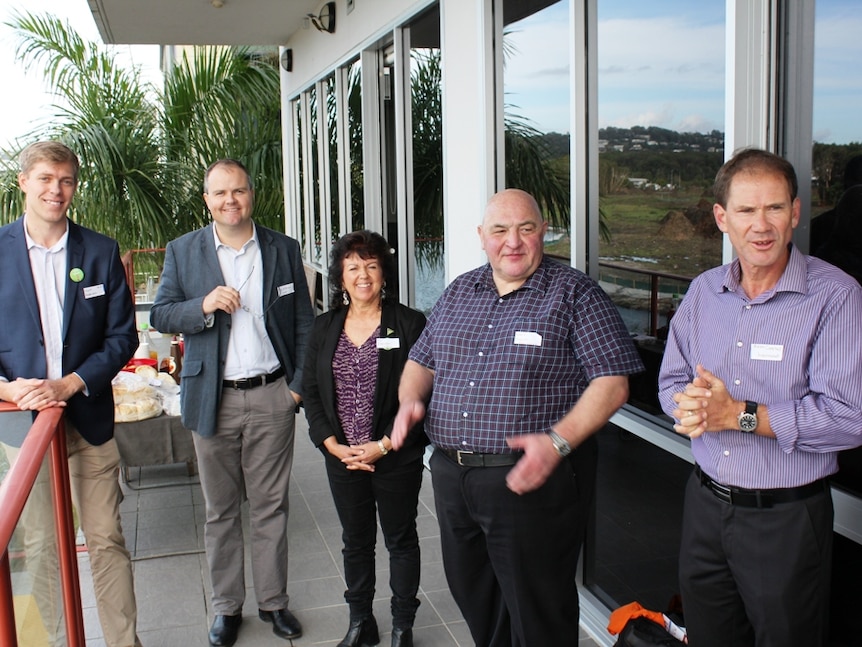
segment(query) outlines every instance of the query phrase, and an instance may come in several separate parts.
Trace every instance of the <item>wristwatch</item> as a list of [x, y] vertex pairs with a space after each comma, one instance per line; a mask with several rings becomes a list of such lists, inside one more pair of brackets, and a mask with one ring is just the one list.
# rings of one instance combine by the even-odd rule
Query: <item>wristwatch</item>
[[566, 457], [571, 453], [572, 449], [567, 440], [551, 429], [548, 433], [555, 449], [561, 457]]
[[758, 404], [752, 401], [745, 401], [745, 410], [739, 414], [738, 419], [739, 428], [744, 433], [754, 433], [757, 427], [758, 422], [756, 412], [757, 412]]

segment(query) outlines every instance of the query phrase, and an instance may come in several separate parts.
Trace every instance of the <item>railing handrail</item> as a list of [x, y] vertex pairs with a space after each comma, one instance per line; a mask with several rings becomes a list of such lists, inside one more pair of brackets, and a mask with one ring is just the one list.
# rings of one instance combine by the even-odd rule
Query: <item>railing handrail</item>
[[[11, 466], [0, 487], [0, 550], [4, 551], [7, 549], [29, 495], [48, 450], [49, 446], [64, 410], [58, 406], [40, 412], [23, 442], [19, 456]], [[0, 401], [0, 412], [17, 411], [17, 407]]]
[[655, 277], [687, 282], [691, 282], [694, 277], [682, 275], [639, 268], [635, 268], [628, 266], [605, 261], [599, 261], [599, 266], [633, 273], [646, 275], [651, 277], [655, 276]]
[[[40, 411], [24, 440], [19, 453], [0, 486], [0, 644], [12, 647], [18, 644], [16, 632], [8, 547], [44, 460], [50, 449], [51, 462], [50, 471], [54, 518], [56, 527], [58, 559], [60, 568], [61, 591], [65, 616], [67, 647], [83, 647], [85, 640], [71, 503], [68, 462], [61, 406]], [[0, 401], [0, 414], [19, 410], [14, 404]]]

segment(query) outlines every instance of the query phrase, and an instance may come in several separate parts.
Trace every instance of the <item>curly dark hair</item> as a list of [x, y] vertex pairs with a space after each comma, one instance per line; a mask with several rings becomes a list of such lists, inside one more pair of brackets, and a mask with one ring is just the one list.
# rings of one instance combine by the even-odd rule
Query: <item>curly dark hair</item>
[[343, 280], [343, 262], [346, 257], [354, 253], [363, 259], [375, 259], [379, 261], [382, 267], [385, 290], [384, 302], [394, 302], [398, 300], [397, 281], [397, 268], [393, 250], [383, 236], [369, 230], [360, 230], [343, 235], [333, 246], [330, 253], [330, 263], [328, 271], [330, 290], [330, 309], [336, 309], [345, 307], [342, 300]]

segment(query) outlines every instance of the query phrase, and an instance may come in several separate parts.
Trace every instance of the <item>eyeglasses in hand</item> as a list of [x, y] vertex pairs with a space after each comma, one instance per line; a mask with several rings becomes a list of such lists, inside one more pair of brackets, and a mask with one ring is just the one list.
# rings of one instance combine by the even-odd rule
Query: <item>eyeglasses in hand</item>
[[[257, 313], [248, 306], [241, 303], [241, 309], [255, 317], [263, 318], [276, 302], [280, 299], [282, 295], [279, 295], [261, 313]], [[242, 290], [248, 282], [254, 271], [255, 267], [252, 266], [250, 273], [237, 289], [240, 294]]]

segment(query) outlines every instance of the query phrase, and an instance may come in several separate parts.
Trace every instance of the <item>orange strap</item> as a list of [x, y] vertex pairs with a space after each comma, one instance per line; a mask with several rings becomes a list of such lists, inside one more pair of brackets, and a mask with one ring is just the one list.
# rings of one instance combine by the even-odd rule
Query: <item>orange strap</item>
[[628, 621], [637, 617], [645, 617], [656, 623], [663, 628], [665, 627], [664, 617], [662, 613], [648, 610], [644, 608], [637, 602], [632, 602], [615, 610], [610, 614], [609, 623], [607, 628], [609, 632], [614, 635], [618, 635], [624, 628]]

